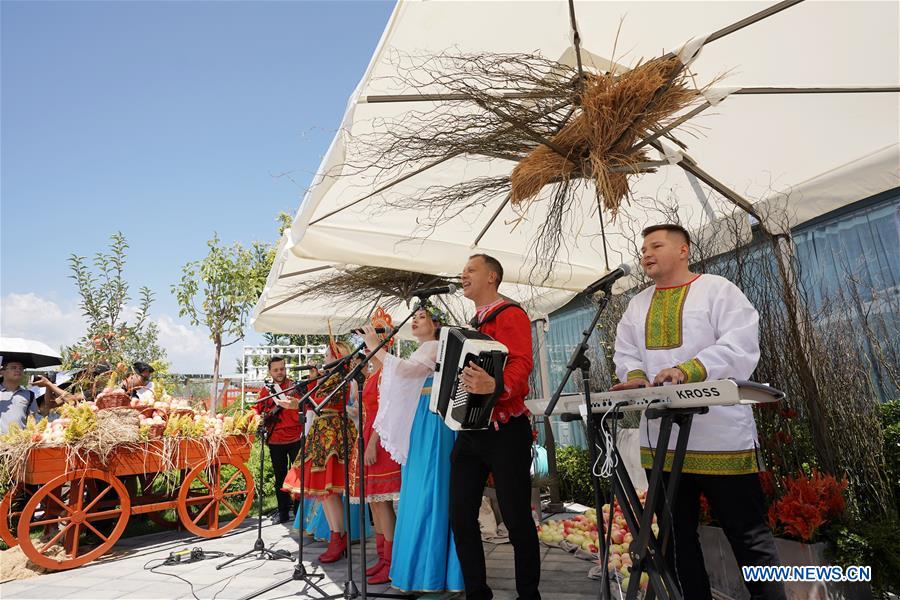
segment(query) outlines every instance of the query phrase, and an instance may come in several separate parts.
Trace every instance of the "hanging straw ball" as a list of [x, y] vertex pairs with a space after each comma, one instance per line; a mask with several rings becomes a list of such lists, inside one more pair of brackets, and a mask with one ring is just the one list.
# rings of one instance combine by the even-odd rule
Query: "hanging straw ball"
[[602, 196], [605, 208], [615, 214], [624, 198], [629, 194], [628, 177], [640, 171], [638, 164], [647, 160], [646, 147], [634, 150], [635, 143], [650, 132], [661, 128], [670, 117], [690, 104], [699, 95], [696, 90], [688, 87], [679, 60], [675, 57], [657, 59], [640, 65], [623, 74], [587, 75], [580, 99], [580, 107], [569, 121], [550, 141], [553, 147], [541, 144], [519, 162], [511, 174], [511, 202], [516, 205], [534, 200], [544, 186], [577, 178], [593, 179]]

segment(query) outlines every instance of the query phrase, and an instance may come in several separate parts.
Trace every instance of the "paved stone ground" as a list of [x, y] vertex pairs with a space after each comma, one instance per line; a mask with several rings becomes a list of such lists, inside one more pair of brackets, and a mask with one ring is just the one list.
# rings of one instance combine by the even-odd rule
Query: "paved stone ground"
[[[291, 577], [295, 561], [242, 559], [220, 570], [215, 568], [228, 558], [211, 559], [184, 565], [158, 567], [170, 552], [198, 546], [205, 550], [238, 554], [253, 548], [256, 537], [256, 520], [249, 517], [241, 527], [221, 538], [204, 540], [182, 533], [162, 533], [121, 540], [111, 553], [78, 569], [47, 574], [31, 579], [0, 584], [0, 596], [4, 599], [90, 599], [101, 600], [114, 598], [192, 600], [191, 583], [197, 598], [219, 600], [237, 599]], [[586, 577], [591, 564], [557, 549], [542, 547], [542, 596], [548, 600], [573, 600], [597, 596], [598, 584]], [[501, 545], [485, 544], [488, 575], [497, 600], [511, 600], [516, 598], [512, 547], [508, 544]], [[305, 564], [316, 572], [326, 574], [319, 584], [328, 594], [341, 594], [346, 576], [346, 561], [321, 566], [314, 560], [325, 548], [324, 542], [305, 543]], [[263, 538], [268, 548], [289, 550], [296, 560], [297, 545], [296, 538], [286, 526], [263, 526]], [[292, 581], [259, 597], [263, 600], [306, 598], [315, 599], [321, 597], [301, 582]], [[445, 599], [452, 595], [429, 594], [420, 598]], [[354, 565], [359, 565], [359, 545], [354, 545]], [[386, 586], [370, 587], [369, 592], [388, 591]], [[374, 543], [367, 547], [374, 554]]]

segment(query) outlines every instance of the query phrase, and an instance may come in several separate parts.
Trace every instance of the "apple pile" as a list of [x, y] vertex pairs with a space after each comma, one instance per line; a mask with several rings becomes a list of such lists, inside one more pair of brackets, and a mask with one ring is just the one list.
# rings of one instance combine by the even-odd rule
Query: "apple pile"
[[130, 404], [131, 408], [138, 410], [149, 408], [164, 412], [185, 411], [192, 410], [189, 401], [184, 398], [172, 397], [166, 394], [160, 399], [148, 399], [132, 398]]
[[540, 525], [538, 535], [540, 540], [548, 544], [553, 545], [565, 541], [585, 551], [596, 555], [599, 550], [599, 533], [597, 524], [596, 513], [595, 509], [589, 509], [582, 515], [576, 515], [570, 519], [547, 521]]
[[158, 411], [154, 410], [150, 416], [146, 416], [142, 415], [140, 418], [140, 426], [147, 426], [160, 425], [165, 424], [166, 420], [165, 418], [165, 414]]
[[[598, 523], [596, 511], [588, 508], [583, 515], [577, 515], [572, 518], [546, 521], [539, 526], [538, 534], [541, 541], [549, 545], [558, 545], [563, 541], [591, 554], [599, 560], [600, 534], [605, 536], [611, 528], [611, 545], [609, 550], [608, 567], [610, 574], [618, 574], [622, 590], [626, 588], [630, 580], [630, 570], [632, 563], [630, 548], [634, 537], [627, 524], [623, 513], [617, 501], [613, 505], [612, 521], [609, 517], [609, 503], [602, 507], [603, 528], [601, 533]], [[646, 589], [650, 577], [644, 572], [641, 577], [641, 589]], [[654, 515], [651, 527], [655, 536], [658, 532], [658, 526]], [[638, 493], [642, 505], [646, 499], [646, 490]]]

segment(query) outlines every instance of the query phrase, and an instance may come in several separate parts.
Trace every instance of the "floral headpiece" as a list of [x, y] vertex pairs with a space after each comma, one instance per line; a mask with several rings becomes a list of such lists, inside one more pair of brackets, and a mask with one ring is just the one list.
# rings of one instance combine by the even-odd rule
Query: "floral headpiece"
[[[382, 339], [388, 335], [393, 328], [393, 322], [391, 316], [382, 307], [378, 307], [372, 315], [370, 321], [372, 326], [376, 328], [380, 327], [385, 329]], [[390, 342], [383, 347], [389, 351], [393, 345], [396, 338], [392, 338]]]
[[440, 324], [448, 324], [449, 320], [446, 312], [443, 311], [434, 304], [427, 300], [420, 303], [416, 310], [425, 310], [433, 322]]

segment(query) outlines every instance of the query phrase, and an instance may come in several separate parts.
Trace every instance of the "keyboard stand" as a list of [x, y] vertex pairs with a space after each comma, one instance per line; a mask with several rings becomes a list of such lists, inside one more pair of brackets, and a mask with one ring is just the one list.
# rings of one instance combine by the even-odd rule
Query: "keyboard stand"
[[[630, 549], [632, 561], [628, 588], [625, 592], [625, 600], [632, 600], [636, 598], [640, 589], [641, 574], [645, 572], [649, 574], [649, 584], [644, 600], [683, 600], [679, 585], [666, 559], [666, 551], [672, 526], [669, 507], [673, 506], [684, 461], [693, 417], [708, 412], [708, 407], [678, 409], [647, 409], [647, 419], [660, 418], [660, 430], [649, 479], [645, 507], [641, 505], [638, 495], [613, 438], [613, 448], [604, 448], [604, 452], [612, 451], [616, 459], [612, 484], [612, 498], [617, 499], [633, 539]], [[673, 423], [679, 426], [668, 485], [664, 485], [663, 474]], [[590, 420], [594, 433], [591, 437], [602, 442], [605, 438], [603, 427], [610, 431], [612, 426], [609, 419], [601, 426], [601, 414], [593, 414]], [[656, 507], [658, 534], [654, 535], [651, 528], [654, 511], [648, 507]], [[606, 582], [601, 582], [601, 598], [608, 595]], [[603, 514], [598, 514], [598, 524], [602, 523]]]

